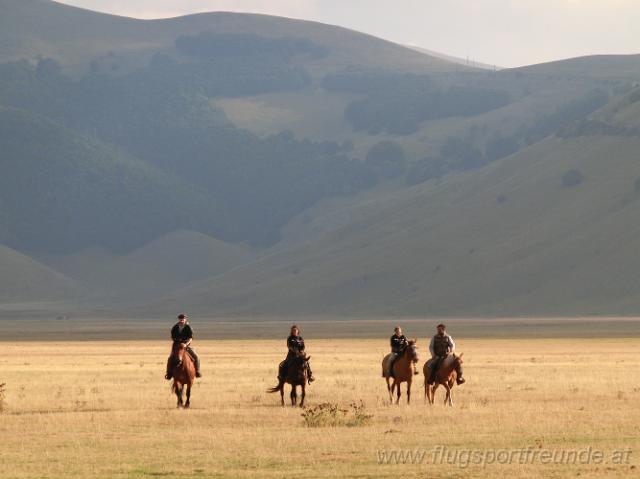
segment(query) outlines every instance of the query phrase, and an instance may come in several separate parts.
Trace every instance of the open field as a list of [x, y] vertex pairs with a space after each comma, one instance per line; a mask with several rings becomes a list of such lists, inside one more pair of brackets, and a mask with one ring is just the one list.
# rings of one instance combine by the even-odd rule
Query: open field
[[[266, 394], [265, 389], [275, 384], [276, 365], [284, 355], [283, 339], [198, 340], [194, 345], [202, 357], [204, 378], [194, 388], [191, 410], [175, 410], [175, 399], [162, 377], [168, 341], [40, 341], [4, 342], [0, 348], [0, 383], [5, 382], [4, 412], [0, 416], [0, 478], [71, 477], [79, 478], [218, 477], [628, 477], [636, 475], [640, 466], [640, 340], [635, 338], [525, 339], [476, 339], [456, 335], [458, 350], [464, 352], [467, 384], [454, 390], [454, 408], [443, 407], [441, 390], [433, 407], [423, 404], [422, 375], [415, 378], [411, 406], [406, 406], [404, 391], [401, 406], [390, 406], [378, 365], [387, 348], [387, 339], [318, 339], [306, 341], [317, 381], [307, 389], [308, 407], [327, 401], [347, 408], [352, 401], [364, 400], [367, 414], [374, 414], [368, 426], [306, 428], [299, 408], [280, 408], [278, 395]], [[464, 464], [464, 453], [472, 449], [484, 454], [487, 463], [494, 452], [527, 448], [558, 454], [591, 448], [592, 459], [586, 463], [544, 464], [540, 456], [520, 465], [516, 455], [511, 464]], [[420, 464], [380, 464], [382, 451], [395, 450], [427, 451]], [[442, 445], [450, 456], [440, 456], [445, 465], [433, 465], [434, 449]], [[622, 450], [621, 464], [613, 464], [612, 452]], [[426, 340], [421, 337], [421, 366], [426, 356]], [[445, 464], [456, 452], [460, 454], [457, 464]], [[604, 455], [601, 463], [592, 456], [600, 452]]]

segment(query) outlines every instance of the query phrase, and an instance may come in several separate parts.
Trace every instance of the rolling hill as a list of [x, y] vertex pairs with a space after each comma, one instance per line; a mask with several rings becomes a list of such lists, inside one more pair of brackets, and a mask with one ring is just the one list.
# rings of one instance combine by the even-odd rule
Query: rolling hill
[[104, 249], [94, 247], [69, 255], [46, 255], [42, 261], [69, 276], [82, 281], [93, 289], [93, 296], [100, 302], [105, 300], [100, 297], [107, 297], [108, 301], [131, 302], [154, 295], [164, 294], [191, 282], [220, 274], [242, 264], [250, 262], [254, 256], [252, 251], [246, 247], [224, 243], [209, 236], [193, 231], [176, 230], [160, 237], [124, 255], [115, 254]]
[[65, 5], [48, 0], [0, 0], [0, 62], [41, 56], [54, 58], [71, 71], [78, 73], [86, 71], [90, 62], [94, 61], [113, 71], [129, 71], [147, 63], [156, 52], [176, 52], [175, 41], [180, 35], [193, 35], [207, 30], [218, 33], [249, 34], [271, 38], [290, 37], [304, 38], [328, 48], [327, 56], [311, 64], [314, 75], [318, 76], [352, 65], [419, 71], [453, 71], [465, 68], [439, 58], [419, 53], [399, 45], [347, 29], [314, 22], [280, 18], [264, 15], [221, 12], [198, 14], [162, 20], [140, 20], [99, 13]]
[[[475, 69], [344, 28], [270, 16], [219, 12], [159, 20], [138, 20], [88, 11], [45, 0], [0, 0], [0, 240], [28, 271], [43, 267], [42, 278], [68, 277], [89, 287], [79, 307], [132, 311], [143, 315], [185, 303], [193, 313], [235, 315], [478, 315], [628, 313], [640, 293], [634, 286], [638, 181], [639, 56], [594, 56], [498, 71]], [[66, 289], [53, 284], [43, 298], [67, 298]], [[33, 297], [8, 288], [7, 299]]]
[[7, 247], [0, 245], [0, 303], [20, 303], [41, 302], [51, 300], [76, 299], [84, 290], [81, 284], [29, 257]]
[[176, 224], [200, 224], [206, 203], [204, 195], [181, 181], [123, 152], [118, 148], [64, 127], [45, 117], [22, 110], [0, 106], [0, 167], [3, 173], [0, 177], [0, 242], [10, 247], [36, 252], [71, 252], [91, 244], [103, 244], [104, 238], [109, 237], [114, 250], [127, 250], [145, 238], [154, 237], [172, 231]]
[[637, 89], [584, 120], [573, 123], [559, 133], [477, 171], [463, 173], [413, 187], [384, 201], [372, 200], [351, 212], [352, 222], [321, 237], [220, 276], [177, 291], [169, 298], [187, 303], [193, 311], [224, 314], [413, 315], [538, 315], [631, 314], [637, 311], [640, 287], [635, 279], [640, 265], [636, 252], [640, 244], [637, 218], [640, 213], [640, 164], [638, 160], [640, 133], [636, 123], [640, 113], [640, 96]]

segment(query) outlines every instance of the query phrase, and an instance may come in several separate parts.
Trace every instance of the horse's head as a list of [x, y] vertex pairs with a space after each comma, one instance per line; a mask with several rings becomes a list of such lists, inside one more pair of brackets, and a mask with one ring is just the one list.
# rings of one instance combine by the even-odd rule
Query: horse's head
[[463, 360], [462, 355], [463, 357], [463, 352], [458, 355], [454, 353], [453, 354], [453, 359], [454, 357], [453, 365], [459, 376], [463, 375], [462, 374], [462, 370]]
[[307, 356], [305, 351], [296, 351], [294, 357], [297, 363], [303, 363], [309, 360], [311, 356]]
[[178, 341], [174, 341], [172, 347], [172, 352], [171, 356], [174, 362], [174, 363], [178, 365], [182, 363], [184, 355], [186, 351], [187, 345]]
[[416, 346], [417, 341], [416, 339], [412, 339], [408, 341], [407, 346], [405, 349], [405, 353], [413, 363], [417, 363], [419, 360], [419, 356], [417, 350], [417, 344]]

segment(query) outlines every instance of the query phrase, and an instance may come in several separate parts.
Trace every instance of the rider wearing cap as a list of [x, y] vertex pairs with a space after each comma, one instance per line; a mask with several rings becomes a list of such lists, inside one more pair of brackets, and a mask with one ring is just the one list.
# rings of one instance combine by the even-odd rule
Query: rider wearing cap
[[[444, 324], [439, 324], [437, 327], [437, 333], [432, 338], [430, 342], [429, 349], [433, 360], [429, 363], [430, 373], [427, 383], [432, 385], [435, 381], [436, 372], [443, 362], [447, 355], [455, 350], [455, 344], [452, 337], [446, 333], [446, 328]], [[456, 380], [458, 385], [463, 384], [465, 380], [460, 373]]]
[[[178, 317], [178, 321], [171, 330], [171, 336], [173, 341], [182, 343], [186, 345], [186, 350], [193, 360], [195, 364], [196, 373], [196, 377], [201, 377], [200, 368], [200, 361], [197, 355], [190, 345], [193, 339], [193, 331], [187, 320], [188, 320], [188, 316], [185, 314], [180, 314]], [[167, 380], [172, 378], [171, 370], [173, 365], [170, 357], [167, 363], [167, 371], [165, 377]]]

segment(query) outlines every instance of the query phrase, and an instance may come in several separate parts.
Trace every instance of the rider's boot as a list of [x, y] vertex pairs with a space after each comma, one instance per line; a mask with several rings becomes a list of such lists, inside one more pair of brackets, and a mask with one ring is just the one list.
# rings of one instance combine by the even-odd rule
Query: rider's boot
[[307, 363], [308, 378], [308, 382], [309, 384], [315, 380], [315, 379], [313, 376], [312, 370], [311, 369], [309, 365]]
[[435, 382], [435, 375], [436, 377], [435, 369], [433, 368], [431, 368], [427, 382], [428, 385], [433, 385]]
[[195, 368], [196, 370], [195, 374], [197, 378], [201, 378], [202, 376], [200, 370], [200, 362], [199, 358], [196, 358], [195, 364]]
[[171, 365], [171, 359], [170, 357], [167, 361], [167, 365], [165, 377], [166, 380], [170, 380], [172, 378]]

